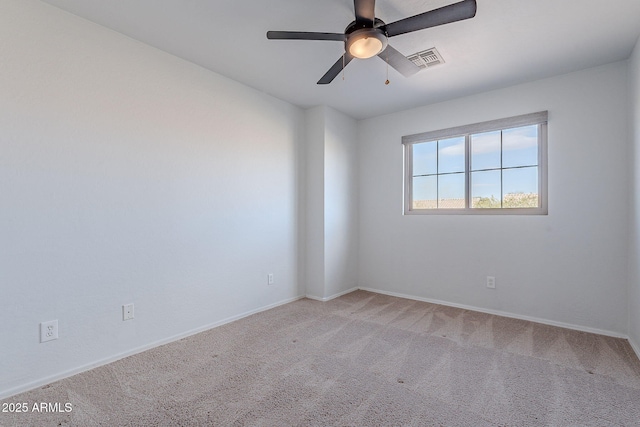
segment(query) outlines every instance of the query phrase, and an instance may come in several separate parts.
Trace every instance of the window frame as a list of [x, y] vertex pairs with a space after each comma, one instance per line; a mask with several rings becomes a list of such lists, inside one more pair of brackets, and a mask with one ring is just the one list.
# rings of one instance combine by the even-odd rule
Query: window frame
[[[402, 140], [404, 161], [404, 197], [403, 201], [404, 215], [548, 215], [547, 165], [548, 111], [539, 112], [500, 119], [416, 134], [403, 136]], [[539, 206], [535, 208], [471, 208], [471, 196], [470, 143], [471, 135], [485, 132], [500, 131], [532, 125], [538, 125], [538, 194]], [[428, 142], [452, 138], [464, 136], [465, 142], [465, 208], [413, 209], [413, 145]], [[507, 168], [500, 167], [502, 171]]]

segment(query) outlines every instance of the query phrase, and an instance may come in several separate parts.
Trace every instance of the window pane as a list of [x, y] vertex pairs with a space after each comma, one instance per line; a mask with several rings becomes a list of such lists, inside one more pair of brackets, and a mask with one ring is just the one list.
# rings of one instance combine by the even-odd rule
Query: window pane
[[501, 170], [493, 170], [493, 171], [471, 172], [471, 208], [501, 208]]
[[503, 132], [503, 168], [538, 165], [538, 125], [521, 127], [505, 130]]
[[437, 141], [433, 141], [431, 142], [419, 143], [413, 145], [413, 176], [416, 176], [430, 174], [437, 174]]
[[506, 208], [524, 208], [531, 207], [535, 208], [539, 206], [538, 185], [538, 167], [525, 167], [527, 168], [507, 169], [503, 170], [503, 206]]
[[546, 215], [548, 210], [546, 165], [547, 159], [547, 111], [534, 113], [426, 132], [402, 137], [406, 156], [411, 156], [409, 163], [405, 163], [406, 170], [404, 190], [405, 214], [475, 214], [484, 215], [507, 214], [535, 214]]
[[471, 170], [495, 169], [501, 167], [501, 138], [500, 131], [493, 131], [471, 135]]
[[438, 208], [442, 209], [453, 208], [465, 208], [465, 177], [464, 173], [455, 173], [457, 174], [443, 175], [438, 175]]
[[438, 141], [438, 173], [464, 172], [465, 168], [465, 137], [456, 137]]
[[412, 209], [437, 209], [437, 176], [417, 177], [413, 178], [413, 193], [412, 197], [413, 203]]

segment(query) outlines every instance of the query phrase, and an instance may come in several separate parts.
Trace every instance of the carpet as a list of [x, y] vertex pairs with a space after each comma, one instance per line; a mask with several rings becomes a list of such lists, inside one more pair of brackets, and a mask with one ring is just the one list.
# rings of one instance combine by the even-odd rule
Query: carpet
[[[362, 291], [356, 291], [327, 302], [302, 299], [115, 362], [1, 401], [3, 405], [27, 403], [27, 413], [0, 413], [1, 426], [616, 426], [640, 426], [640, 363], [626, 340]], [[44, 403], [57, 411], [33, 411], [33, 406]], [[69, 402], [72, 411], [62, 409]]]

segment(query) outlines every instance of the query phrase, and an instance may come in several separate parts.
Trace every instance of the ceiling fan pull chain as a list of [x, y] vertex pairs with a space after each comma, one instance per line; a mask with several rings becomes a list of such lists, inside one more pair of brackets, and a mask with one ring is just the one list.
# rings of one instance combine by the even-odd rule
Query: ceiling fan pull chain
[[342, 79], [344, 82], [345, 78], [344, 74], [345, 64], [345, 59], [346, 51], [342, 56]]
[[386, 78], [385, 85], [389, 85], [390, 81], [389, 80], [389, 68], [388, 55], [386, 55]]

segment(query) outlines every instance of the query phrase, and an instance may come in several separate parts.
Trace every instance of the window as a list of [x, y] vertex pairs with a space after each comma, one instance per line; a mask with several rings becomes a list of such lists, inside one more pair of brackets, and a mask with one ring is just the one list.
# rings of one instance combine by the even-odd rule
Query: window
[[404, 213], [409, 214], [547, 214], [546, 151], [547, 117], [548, 112], [537, 113], [402, 137], [405, 152]]

